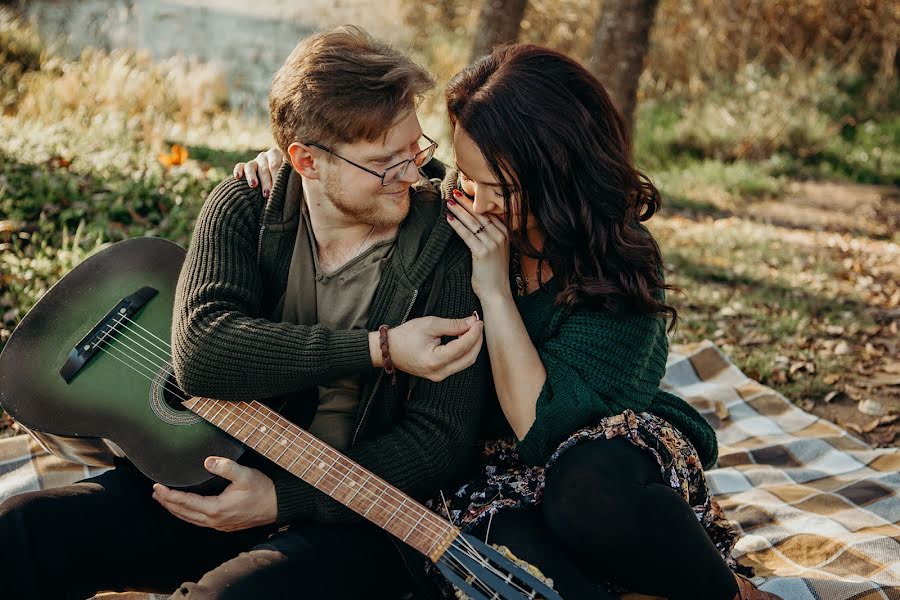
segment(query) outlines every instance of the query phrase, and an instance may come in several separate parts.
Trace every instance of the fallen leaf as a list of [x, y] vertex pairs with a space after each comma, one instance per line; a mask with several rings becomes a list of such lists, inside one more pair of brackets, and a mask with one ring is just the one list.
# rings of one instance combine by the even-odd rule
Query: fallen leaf
[[831, 385], [835, 384], [839, 381], [841, 376], [838, 374], [835, 373], [827, 375], [823, 378], [824, 383]]
[[874, 419], [861, 427], [862, 432], [867, 433], [872, 431], [877, 428], [880, 424], [880, 419]]
[[823, 398], [823, 402], [828, 403], [838, 396], [843, 393], [841, 390], [834, 390], [830, 392]]
[[845, 428], [858, 434], [862, 435], [863, 433], [862, 429], [856, 424], [851, 422], [839, 421], [838, 423]]
[[834, 355], [844, 355], [849, 354], [851, 350], [849, 344], [844, 341], [840, 341], [834, 349]]
[[869, 399], [864, 399], [857, 404], [857, 409], [864, 414], [872, 416], [881, 416], [885, 414], [885, 410], [881, 403], [877, 401]]
[[751, 333], [740, 340], [739, 345], [744, 346], [750, 346], [767, 344], [771, 342], [772, 338], [765, 334], [757, 334]]
[[158, 156], [158, 160], [164, 167], [168, 168], [175, 166], [182, 165], [188, 158], [188, 152], [186, 148], [179, 144], [173, 144], [169, 153], [160, 153]]
[[892, 424], [900, 420], [900, 413], [893, 413], [883, 416], [879, 420], [879, 425], [885, 425]]
[[890, 386], [900, 385], [900, 374], [881, 372], [872, 375], [868, 381], [871, 385]]

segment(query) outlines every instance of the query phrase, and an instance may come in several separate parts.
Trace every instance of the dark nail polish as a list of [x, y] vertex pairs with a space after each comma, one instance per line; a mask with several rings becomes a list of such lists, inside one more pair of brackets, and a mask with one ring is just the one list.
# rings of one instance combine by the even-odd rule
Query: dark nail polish
[[452, 221], [455, 220], [455, 216], [449, 213], [448, 212], [447, 217], [448, 221]]
[[269, 196], [269, 191], [268, 189], [264, 189], [262, 193], [262, 194], [264, 198], [268, 198]]
[[452, 193], [453, 193], [454, 196], [458, 197], [462, 197], [463, 194], [462, 193], [459, 189], [454, 189]]
[[452, 206], [456, 206], [457, 204], [452, 198], [448, 198], [447, 203]]
[[249, 183], [250, 187], [256, 187], [256, 185], [257, 185], [255, 180], [251, 180]]

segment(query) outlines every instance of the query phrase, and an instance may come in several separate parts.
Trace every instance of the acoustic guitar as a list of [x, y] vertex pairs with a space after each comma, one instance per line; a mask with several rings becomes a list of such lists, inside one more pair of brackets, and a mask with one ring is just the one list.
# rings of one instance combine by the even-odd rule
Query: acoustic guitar
[[168, 486], [202, 492], [216, 489], [217, 478], [203, 468], [203, 461], [209, 454], [238, 459], [248, 447], [367, 519], [426, 556], [454, 586], [474, 600], [560, 599], [555, 591], [491, 547], [465, 533], [429, 509], [260, 402], [240, 402], [188, 396], [178, 386], [172, 369], [170, 338], [174, 293], [185, 252], [179, 245], [157, 238], [136, 238], [111, 245], [81, 263], [56, 283], [22, 319], [0, 354], [0, 406], [53, 454], [87, 464], [110, 464], [114, 455], [126, 457], [149, 478]]

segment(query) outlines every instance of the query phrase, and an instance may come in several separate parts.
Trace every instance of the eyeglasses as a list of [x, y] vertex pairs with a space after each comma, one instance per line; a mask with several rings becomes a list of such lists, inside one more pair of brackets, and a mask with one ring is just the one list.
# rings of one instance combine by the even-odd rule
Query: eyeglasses
[[405, 176], [407, 170], [411, 164], [415, 164], [416, 168], [420, 168], [426, 164], [431, 160], [438, 145], [434, 140], [423, 134], [423, 138], [430, 143], [425, 148], [418, 151], [413, 158], [399, 162], [389, 167], [380, 173], [361, 165], [346, 158], [319, 144], [312, 142], [307, 143], [307, 145], [316, 147], [356, 167], [381, 179], [382, 186], [388, 186]]

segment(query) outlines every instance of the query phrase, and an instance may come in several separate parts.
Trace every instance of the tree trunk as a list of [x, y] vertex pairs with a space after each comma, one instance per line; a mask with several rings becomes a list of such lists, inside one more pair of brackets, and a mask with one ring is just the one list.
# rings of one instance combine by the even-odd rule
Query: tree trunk
[[470, 60], [474, 60], [491, 52], [495, 46], [516, 41], [526, 6], [528, 0], [482, 0], [478, 27], [471, 53]]
[[659, 0], [603, 0], [601, 12], [595, 32], [589, 65], [590, 70], [602, 83], [610, 95], [614, 104], [622, 114], [629, 131], [633, 130], [634, 114], [638, 84], [649, 47], [649, 38]]

